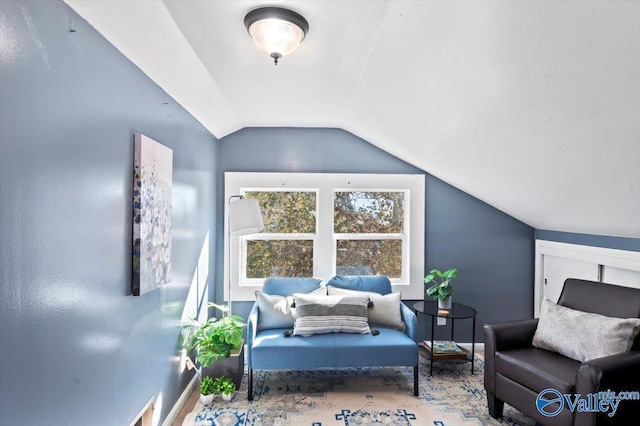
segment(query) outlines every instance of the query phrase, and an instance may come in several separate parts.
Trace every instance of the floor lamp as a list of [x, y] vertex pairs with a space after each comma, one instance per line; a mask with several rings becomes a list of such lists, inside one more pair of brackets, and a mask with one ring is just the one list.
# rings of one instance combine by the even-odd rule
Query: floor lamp
[[229, 198], [228, 203], [228, 275], [227, 289], [228, 291], [228, 315], [231, 315], [231, 311], [232, 299], [231, 295], [232, 291], [231, 246], [231, 236], [239, 236], [248, 235], [260, 232], [264, 228], [258, 200], [245, 198], [241, 195], [234, 195]]

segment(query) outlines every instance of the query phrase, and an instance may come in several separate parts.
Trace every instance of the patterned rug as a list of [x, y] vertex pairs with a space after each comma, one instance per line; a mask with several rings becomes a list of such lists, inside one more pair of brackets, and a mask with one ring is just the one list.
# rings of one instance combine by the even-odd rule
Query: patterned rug
[[247, 401], [246, 373], [240, 391], [235, 394], [231, 402], [224, 402], [218, 395], [211, 406], [204, 407], [199, 401], [183, 422], [183, 426], [288, 425], [294, 426], [365, 425], [428, 425], [441, 426], [466, 425], [536, 425], [534, 421], [505, 404], [504, 417], [500, 422], [488, 416], [483, 380], [484, 362], [480, 356], [475, 359], [475, 375], [470, 376], [470, 363], [461, 361], [435, 362], [433, 378], [428, 375], [429, 361], [420, 357], [419, 397], [413, 396], [413, 369], [405, 367], [365, 368], [307, 371], [255, 371], [254, 376], [254, 402]]

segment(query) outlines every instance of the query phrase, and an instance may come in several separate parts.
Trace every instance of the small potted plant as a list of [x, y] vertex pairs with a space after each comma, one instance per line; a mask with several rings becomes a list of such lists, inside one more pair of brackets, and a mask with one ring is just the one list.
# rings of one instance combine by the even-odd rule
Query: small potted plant
[[209, 405], [213, 402], [214, 394], [214, 380], [210, 377], [205, 377], [202, 378], [200, 385], [200, 400], [203, 405]]
[[236, 389], [235, 384], [232, 379], [226, 376], [222, 376], [215, 379], [213, 383], [215, 392], [221, 394], [224, 401], [230, 401]]
[[454, 289], [451, 285], [451, 281], [457, 276], [458, 270], [453, 268], [443, 272], [437, 269], [432, 269], [424, 279], [425, 284], [433, 283], [433, 285], [425, 290], [425, 295], [428, 296], [435, 297], [438, 301], [438, 307], [441, 309], [451, 309], [451, 297], [454, 293]]

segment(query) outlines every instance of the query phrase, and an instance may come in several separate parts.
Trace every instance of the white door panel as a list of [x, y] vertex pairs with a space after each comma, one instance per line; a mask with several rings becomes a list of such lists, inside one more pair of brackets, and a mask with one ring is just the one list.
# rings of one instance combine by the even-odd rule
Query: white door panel
[[536, 240], [536, 252], [534, 286], [534, 317], [538, 316], [542, 300], [545, 296], [556, 303], [560, 295], [564, 282], [568, 278], [584, 279], [631, 287], [640, 288], [640, 252], [635, 251], [589, 246], [542, 240]]
[[543, 298], [547, 298], [555, 303], [557, 302], [562, 290], [564, 282], [567, 278], [573, 278], [598, 281], [598, 270], [599, 268], [597, 264], [590, 263], [548, 255], [543, 256], [544, 268], [544, 284]]
[[625, 269], [606, 266], [603, 269], [603, 274], [602, 281], [606, 283], [615, 284], [629, 287], [640, 288], [640, 271], [636, 271]]

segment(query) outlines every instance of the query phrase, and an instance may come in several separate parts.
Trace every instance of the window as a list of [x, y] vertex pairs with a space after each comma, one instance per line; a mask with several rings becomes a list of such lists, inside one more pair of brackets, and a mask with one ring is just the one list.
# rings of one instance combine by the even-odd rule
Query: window
[[248, 173], [225, 173], [225, 197], [240, 194], [259, 200], [265, 228], [261, 233], [232, 238], [230, 248], [225, 244], [225, 255], [231, 254], [231, 269], [225, 268], [225, 279], [231, 273], [234, 300], [254, 300], [254, 291], [260, 288], [265, 278], [272, 276], [304, 277], [313, 276], [327, 280], [336, 275], [384, 274], [390, 277], [395, 290], [401, 290], [405, 299], [419, 299], [423, 298], [424, 250], [424, 175], [384, 175]]
[[317, 209], [317, 191], [282, 191], [268, 189], [257, 191], [249, 191], [244, 194], [247, 198], [258, 199], [263, 217], [264, 229], [260, 234], [247, 238], [244, 274], [242, 278], [245, 282], [258, 278], [260, 284], [264, 278], [271, 276], [300, 277], [315, 276], [313, 268], [316, 236], [316, 219], [314, 214]]
[[404, 214], [404, 192], [398, 191], [393, 192], [365, 191], [340, 191], [334, 193], [334, 202], [333, 213], [334, 221], [333, 230], [336, 241], [336, 274], [341, 275], [386, 275], [393, 279], [401, 278], [403, 274], [403, 250], [407, 236], [404, 232], [404, 223], [406, 218]]

